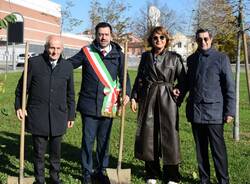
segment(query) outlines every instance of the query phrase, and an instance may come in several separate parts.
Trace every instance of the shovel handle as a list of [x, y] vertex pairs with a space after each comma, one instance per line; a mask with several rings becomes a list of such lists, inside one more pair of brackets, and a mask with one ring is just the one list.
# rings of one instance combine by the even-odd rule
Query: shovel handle
[[26, 42], [25, 49], [25, 60], [24, 65], [23, 80], [22, 97], [22, 111], [24, 115], [21, 122], [20, 140], [20, 156], [19, 179], [19, 183], [22, 184], [23, 184], [24, 172], [24, 153], [25, 135], [25, 118], [26, 102], [27, 82], [28, 64], [28, 56], [29, 44], [30, 43]]
[[[121, 120], [120, 131], [120, 135], [119, 152], [117, 168], [119, 171], [121, 168], [122, 157], [123, 145], [124, 130], [125, 116], [125, 106], [123, 102], [122, 105]], [[127, 75], [127, 50], [128, 42], [126, 39], [124, 46], [124, 61], [123, 76], [123, 80], [122, 97], [122, 101], [124, 101], [126, 95], [126, 91]]]

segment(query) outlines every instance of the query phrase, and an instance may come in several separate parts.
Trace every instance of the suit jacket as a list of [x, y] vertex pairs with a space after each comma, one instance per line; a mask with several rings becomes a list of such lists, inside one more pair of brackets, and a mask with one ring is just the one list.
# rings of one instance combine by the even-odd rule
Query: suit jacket
[[[49, 136], [49, 135], [56, 136], [64, 134], [67, 128], [67, 121], [74, 120], [75, 116], [75, 109], [73, 73], [73, 69], [72, 64], [61, 58], [58, 61], [56, 67], [52, 70], [48, 55], [45, 51], [43, 54], [29, 59], [28, 69], [27, 84], [27, 93], [28, 97], [27, 104], [27, 108], [26, 131], [36, 135]], [[19, 81], [16, 89], [15, 108], [16, 110], [21, 108], [22, 96], [22, 92], [23, 74]]]
[[[77, 110], [86, 115], [101, 117], [101, 109], [103, 104], [104, 94], [104, 85], [100, 81], [98, 77], [89, 62], [85, 54], [82, 49], [77, 53], [77, 54], [70, 58], [68, 60], [73, 64], [74, 68], [79, 68], [77, 67], [82, 66], [82, 80], [81, 89], [79, 93], [79, 97], [77, 106]], [[121, 87], [122, 87], [123, 79], [124, 55], [121, 50], [121, 48], [117, 43], [111, 42], [112, 49], [105, 57], [101, 56], [105, 65], [111, 76], [114, 81], [118, 77]], [[128, 75], [127, 80], [127, 88], [126, 92], [129, 96], [131, 90], [129, 77]], [[98, 48], [96, 41], [91, 44], [101, 54]]]
[[187, 64], [188, 68], [187, 73], [187, 80], [188, 84], [189, 96], [187, 100], [186, 114], [188, 121], [198, 123], [215, 124], [219, 124], [223, 123], [223, 118], [228, 115], [235, 116], [235, 84], [228, 56], [215, 50], [211, 48], [205, 52], [197, 51], [193, 54], [187, 58]]

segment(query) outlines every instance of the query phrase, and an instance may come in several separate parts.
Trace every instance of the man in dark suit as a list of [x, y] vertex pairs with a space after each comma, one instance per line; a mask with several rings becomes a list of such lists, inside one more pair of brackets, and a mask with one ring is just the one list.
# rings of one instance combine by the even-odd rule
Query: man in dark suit
[[192, 123], [192, 129], [194, 138], [196, 145], [196, 150], [198, 165], [200, 181], [201, 184], [210, 184], [210, 170], [208, 154], [208, 145], [209, 143], [215, 168], [217, 179], [219, 184], [229, 184], [228, 165], [226, 147], [223, 134], [224, 130], [224, 123], [229, 123], [232, 121], [235, 114], [235, 85], [228, 56], [222, 53], [217, 51], [211, 47], [213, 38], [210, 30], [200, 29], [196, 33], [196, 41], [198, 45], [197, 51], [187, 58], [187, 78], [189, 94], [187, 101], [186, 114], [188, 121]]
[[73, 127], [75, 115], [75, 109], [73, 73], [73, 69], [72, 64], [62, 58], [61, 54], [63, 50], [63, 45], [60, 37], [50, 35], [47, 39], [44, 53], [35, 57], [29, 58], [27, 84], [27, 90], [28, 98], [26, 112], [22, 112], [21, 106], [22, 98], [22, 90], [23, 74], [17, 85], [16, 91], [15, 108], [18, 119], [21, 120], [26, 117], [26, 131], [32, 134], [33, 145], [35, 184], [45, 184], [45, 177], [44, 173], [45, 165], [44, 158], [46, 150], [47, 144], [49, 144], [50, 176], [51, 184], [60, 184], [61, 182], [59, 178], [62, 134], [65, 134], [67, 127], [69, 128]]
[[[69, 59], [75, 68], [82, 66], [82, 83], [77, 106], [77, 110], [81, 113], [83, 125], [82, 128], [83, 133], [82, 138], [82, 153], [81, 157], [82, 161], [83, 183], [91, 183], [91, 175], [93, 175], [93, 167], [92, 152], [95, 139], [97, 140], [96, 157], [95, 177], [99, 179], [101, 183], [106, 183], [107, 181], [105, 170], [108, 166], [109, 158], [109, 141], [113, 118], [113, 116], [117, 110], [117, 103], [119, 98], [120, 86], [122, 86], [123, 78], [124, 55], [120, 46], [114, 42], [111, 41], [112, 37], [112, 27], [107, 22], [100, 22], [95, 28], [95, 35], [96, 37], [92, 44], [82, 48], [78, 53]], [[123, 102], [125, 104], [129, 102], [130, 86], [129, 78], [127, 84], [127, 95]]]

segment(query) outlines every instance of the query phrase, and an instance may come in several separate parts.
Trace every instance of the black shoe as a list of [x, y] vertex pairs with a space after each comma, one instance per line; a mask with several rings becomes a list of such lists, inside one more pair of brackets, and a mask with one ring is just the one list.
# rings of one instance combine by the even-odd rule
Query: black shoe
[[46, 184], [44, 183], [43, 183], [35, 181], [35, 182], [32, 183], [34, 184]]
[[63, 184], [61, 180], [59, 178], [55, 180], [55, 179], [50, 178], [48, 182], [50, 183], [48, 184]]
[[55, 182], [49, 182], [52, 184], [64, 184], [60, 181], [55, 181], [57, 182], [53, 181]]
[[107, 174], [106, 171], [101, 171], [103, 172], [99, 172], [94, 175], [96, 179], [97, 179], [99, 183], [104, 184], [110, 184], [110, 182]]
[[82, 180], [82, 184], [92, 184], [92, 180], [90, 175], [86, 176], [84, 176]]

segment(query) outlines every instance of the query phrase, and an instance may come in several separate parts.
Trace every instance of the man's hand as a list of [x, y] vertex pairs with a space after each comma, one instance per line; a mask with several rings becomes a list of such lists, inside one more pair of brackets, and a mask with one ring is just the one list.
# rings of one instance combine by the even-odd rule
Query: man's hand
[[137, 111], [137, 104], [135, 100], [136, 99], [131, 99], [131, 105], [130, 106], [132, 111], [135, 112]]
[[128, 95], [127, 94], [123, 100], [123, 105], [125, 105], [126, 107], [126, 105], [129, 101], [130, 99]]
[[16, 112], [17, 119], [18, 118], [21, 122], [25, 117], [26, 115], [27, 117], [27, 111], [25, 110], [24, 114], [22, 110], [23, 109], [18, 109]]
[[173, 94], [176, 98], [179, 97], [180, 93], [180, 90], [176, 88], [174, 88], [172, 92]]
[[231, 123], [232, 122], [234, 118], [231, 116], [225, 116], [224, 121], [226, 123]]
[[74, 124], [74, 121], [68, 121], [67, 125], [68, 123], [68, 128], [72, 128]]

